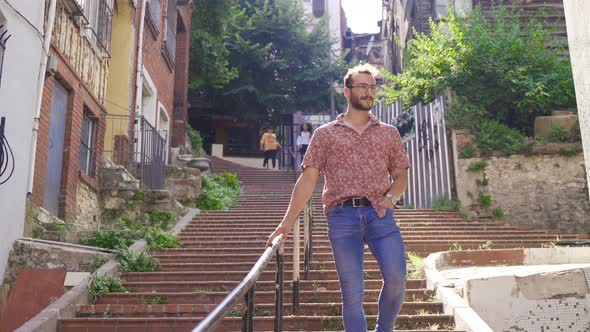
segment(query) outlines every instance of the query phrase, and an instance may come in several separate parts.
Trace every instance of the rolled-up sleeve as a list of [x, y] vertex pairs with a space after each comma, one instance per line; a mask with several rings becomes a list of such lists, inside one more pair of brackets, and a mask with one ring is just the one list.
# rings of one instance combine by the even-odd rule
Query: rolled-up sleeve
[[303, 159], [301, 166], [304, 169], [308, 167], [312, 167], [324, 170], [327, 158], [326, 153], [327, 148], [326, 143], [326, 138], [322, 130], [318, 129], [313, 134], [307, 150]]
[[391, 145], [391, 150], [389, 155], [388, 168], [390, 173], [397, 169], [408, 169], [410, 166], [408, 156], [404, 147], [398, 130], [394, 128], [393, 131], [393, 141]]

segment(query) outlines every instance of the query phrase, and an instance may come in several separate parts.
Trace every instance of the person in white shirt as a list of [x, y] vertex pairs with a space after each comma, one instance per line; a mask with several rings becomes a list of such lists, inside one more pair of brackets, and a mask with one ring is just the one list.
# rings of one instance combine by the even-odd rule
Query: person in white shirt
[[297, 141], [296, 143], [301, 154], [302, 158], [305, 154], [307, 150], [312, 134], [312, 125], [309, 123], [304, 123], [301, 127], [301, 131], [298, 137], [297, 136]]

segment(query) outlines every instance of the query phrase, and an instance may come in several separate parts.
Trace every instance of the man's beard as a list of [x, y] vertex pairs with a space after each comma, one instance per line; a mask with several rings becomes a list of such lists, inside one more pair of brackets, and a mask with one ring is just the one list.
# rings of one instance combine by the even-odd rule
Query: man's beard
[[364, 99], [360, 97], [353, 97], [351, 96], [350, 100], [351, 106], [355, 108], [356, 109], [363, 111], [370, 111], [372, 108], [374, 101], [374, 99], [370, 97], [367, 97]]

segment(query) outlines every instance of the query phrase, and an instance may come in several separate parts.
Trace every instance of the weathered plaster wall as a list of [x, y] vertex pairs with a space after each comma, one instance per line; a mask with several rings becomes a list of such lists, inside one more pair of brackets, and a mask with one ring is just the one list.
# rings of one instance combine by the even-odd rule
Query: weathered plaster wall
[[524, 276], [503, 276], [491, 278], [467, 280], [465, 287], [465, 297], [470, 306], [486, 321], [493, 331], [590, 331], [590, 269], [575, 269], [564, 271], [536, 274]]
[[[482, 159], [477, 158], [463, 159], [458, 159], [457, 178], [457, 187], [458, 197], [464, 208], [469, 209], [469, 204], [478, 204], [478, 193], [483, 192], [492, 197], [492, 208], [499, 207], [505, 212], [504, 219], [508, 224], [541, 229], [556, 229], [563, 233], [576, 234], [587, 234], [590, 230], [590, 204], [583, 156], [579, 155], [572, 157], [565, 157], [558, 155], [549, 155], [529, 156], [515, 155], [510, 157], [485, 159], [488, 166], [483, 171], [475, 172], [467, 172], [469, 165]], [[488, 185], [481, 186], [484, 174]], [[476, 184], [479, 178], [480, 185]]]
[[586, 163], [586, 174], [590, 177], [590, 35], [588, 32], [590, 29], [590, 2], [586, 0], [564, 0], [563, 2], [565, 13], [569, 50], [572, 66], [577, 99], [578, 113]]
[[8, 265], [7, 269], [4, 275], [4, 283], [10, 285], [14, 282], [19, 271], [26, 268], [61, 269], [74, 272], [91, 272], [93, 263], [97, 256], [102, 256], [107, 257], [111, 255], [104, 252], [98, 252], [88, 247], [73, 245], [61, 245], [40, 240], [34, 241], [23, 239], [15, 241], [9, 256]]

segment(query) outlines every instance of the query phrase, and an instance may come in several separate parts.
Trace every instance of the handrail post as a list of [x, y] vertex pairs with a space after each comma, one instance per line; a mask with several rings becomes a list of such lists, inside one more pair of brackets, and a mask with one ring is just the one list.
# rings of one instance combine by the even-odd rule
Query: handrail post
[[293, 270], [292, 268], [293, 274], [292, 283], [293, 289], [293, 313], [297, 312], [299, 308], [299, 290], [300, 268], [300, 217], [298, 217], [294, 225], [293, 232], [293, 260], [292, 258]]
[[303, 211], [303, 237], [305, 241], [304, 256], [304, 260], [303, 264], [305, 269], [304, 276], [305, 280], [309, 280], [309, 268], [311, 264], [311, 229], [310, 225], [311, 219], [310, 221], [311, 198], [305, 206], [305, 208]]
[[244, 313], [242, 318], [243, 322], [243, 326], [242, 331], [245, 332], [252, 332], [253, 330], [253, 319], [254, 303], [254, 299], [255, 283], [249, 290], [246, 295], [245, 297], [246, 305], [246, 310]]
[[308, 211], [309, 215], [308, 219], [309, 219], [308, 225], [309, 229], [308, 231], [309, 235], [308, 243], [309, 251], [309, 261], [311, 265], [311, 263], [313, 259], [313, 222], [314, 224], [313, 217], [313, 197], [308, 201], [309, 207]]
[[275, 302], [275, 325], [274, 332], [282, 332], [283, 305], [284, 278], [284, 246], [282, 243], [276, 255], [277, 262], [276, 281], [275, 287], [276, 291]]

